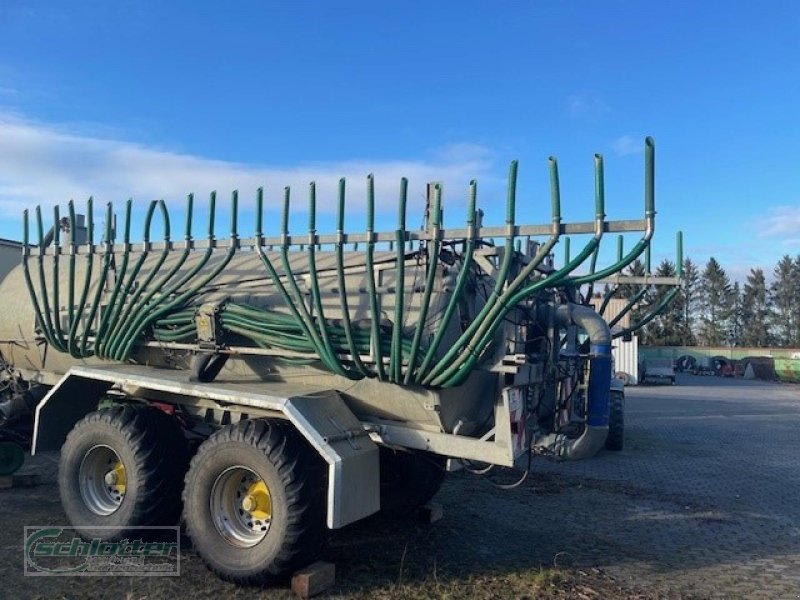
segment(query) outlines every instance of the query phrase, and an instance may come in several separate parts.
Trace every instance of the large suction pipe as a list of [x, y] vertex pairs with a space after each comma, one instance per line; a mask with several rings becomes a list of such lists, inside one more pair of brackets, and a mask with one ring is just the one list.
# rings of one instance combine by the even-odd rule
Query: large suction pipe
[[612, 336], [609, 328], [602, 317], [589, 307], [571, 303], [558, 306], [555, 310], [555, 322], [565, 327], [575, 325], [583, 329], [590, 338], [590, 352], [589, 359], [590, 371], [587, 394], [587, 409], [585, 430], [579, 438], [572, 440], [562, 435], [554, 436], [553, 449], [558, 457], [573, 460], [591, 457], [604, 446], [608, 432], [611, 373], [611, 346]]

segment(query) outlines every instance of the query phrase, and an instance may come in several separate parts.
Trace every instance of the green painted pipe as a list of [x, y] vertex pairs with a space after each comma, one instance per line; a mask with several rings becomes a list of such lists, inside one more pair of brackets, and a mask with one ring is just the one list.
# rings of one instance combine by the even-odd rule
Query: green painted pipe
[[[143, 248], [141, 253], [122, 288], [122, 292], [118, 297], [120, 301], [109, 304], [109, 313], [113, 310], [108, 322], [111, 329], [103, 335], [96, 346], [96, 354], [103, 358], [113, 358], [110, 344], [118, 328], [121, 324], [120, 315], [123, 309], [138, 275], [150, 251], [150, 233], [153, 215], [157, 207], [157, 201], [152, 200], [145, 215], [143, 230]], [[130, 210], [126, 206], [126, 231], [130, 222]], [[118, 279], [118, 285], [123, 282], [121, 275]]]
[[505, 240], [505, 250], [501, 264], [494, 287], [489, 298], [466, 330], [444, 356], [431, 370], [425, 380], [431, 380], [436, 377], [446, 369], [449, 370], [453, 360], [462, 351], [485, 320], [486, 316], [491, 312], [501, 294], [506, 282], [512, 261], [513, 255], [512, 249], [514, 237], [514, 222], [516, 195], [516, 184], [518, 165], [517, 161], [512, 161], [509, 170], [509, 178], [506, 207], [506, 220], [507, 234]]
[[45, 240], [41, 209], [38, 205], [35, 210], [39, 243], [39, 255], [37, 258], [40, 288], [42, 300], [42, 310], [44, 318], [43, 327], [43, 332], [48, 342], [63, 353], [66, 349], [61, 340], [57, 337], [51, 315], [51, 309], [48, 296], [49, 296], [46, 281], [44, 264]]
[[381, 319], [376, 288], [374, 265], [374, 251], [375, 247], [374, 236], [374, 178], [371, 173], [367, 178], [367, 234], [368, 238], [366, 256], [366, 272], [371, 319], [372, 345], [372, 358], [375, 365], [377, 377], [381, 381], [386, 381], [386, 376], [380, 339], [381, 335], [380, 327]]
[[[280, 295], [283, 299], [286, 306], [308, 339], [313, 341], [312, 335], [303, 317], [300, 313], [295, 302], [292, 298], [281, 281], [280, 277], [270, 259], [264, 251], [260, 234], [262, 230], [262, 224], [260, 220], [256, 223], [259, 234], [257, 246], [257, 251], [262, 262]], [[284, 239], [288, 233], [288, 188], [285, 189], [285, 208], [282, 223], [282, 228]], [[263, 214], [263, 188], [259, 188], [257, 198], [257, 213], [260, 219]], [[313, 347], [323, 363], [326, 364], [322, 351], [318, 344], [314, 343]], [[287, 270], [287, 280], [292, 278], [291, 272]]]
[[[103, 241], [106, 245], [101, 272], [85, 324], [81, 342], [80, 353], [82, 357], [88, 357], [93, 355], [94, 351], [87, 348], [92, 326], [99, 308], [107, 276], [113, 255], [114, 234], [112, 225], [113, 217], [113, 206], [109, 201], [106, 208], [106, 223], [104, 237]], [[96, 337], [97, 331], [94, 332]]]
[[631, 311], [635, 304], [639, 302], [647, 293], [648, 289], [645, 287], [640, 290], [629, 299], [625, 307], [610, 321], [608, 323], [609, 328], [613, 327], [627, 314]]
[[132, 203], [132, 199], [127, 200], [125, 210], [125, 219], [123, 239], [124, 249], [121, 264], [117, 273], [115, 273], [115, 285], [105, 311], [103, 311], [97, 333], [94, 352], [98, 355], [103, 357], [102, 348], [106, 338], [107, 329], [109, 325], [111, 315], [116, 312], [117, 302], [120, 296], [120, 292], [123, 286], [130, 256], [130, 234]]
[[323, 308], [318, 279], [315, 254], [317, 242], [316, 235], [316, 190], [315, 183], [311, 182], [309, 186], [309, 236], [307, 252], [310, 284], [311, 288], [311, 299], [317, 314], [317, 324], [323, 345], [327, 354], [335, 365], [335, 371], [350, 379], [359, 379], [360, 375], [346, 368], [339, 359], [331, 343]]
[[335, 358], [329, 355], [312, 319], [305, 304], [305, 301], [292, 272], [288, 256], [288, 223], [290, 207], [290, 188], [286, 187], [284, 191], [284, 206], [282, 218], [282, 230], [283, 242], [281, 246], [281, 258], [284, 271], [291, 292], [294, 296], [299, 315], [304, 324], [307, 333], [313, 341], [321, 360], [330, 370], [339, 375], [346, 377], [346, 373]]
[[[497, 296], [499, 302], [493, 304], [488, 311], [481, 310], [478, 317], [473, 320], [474, 327], [469, 327], [445, 356], [422, 382], [428, 384], [439, 385], [454, 375], [476, 350], [475, 344], [480, 342], [487, 331], [496, 327], [514, 306], [506, 301], [533, 273], [536, 268], [546, 259], [559, 239], [561, 232], [560, 187], [557, 161], [550, 156], [549, 163], [551, 190], [552, 230], [551, 235], [547, 242], [540, 247], [537, 253], [508, 286], [502, 294]], [[509, 201], [513, 202], [515, 198], [516, 178], [515, 168], [509, 176]], [[456, 347], [468, 349], [454, 360]], [[509, 248], [513, 242], [513, 238], [507, 239], [505, 248]]]
[[60, 237], [60, 214], [59, 205], [54, 205], [54, 223], [53, 246], [54, 250], [51, 275], [53, 292], [54, 328], [55, 339], [58, 341], [58, 347], [61, 352], [66, 352], [66, 343], [63, 328], [62, 330], [60, 307], [60, 272], [59, 267], [61, 250]]
[[29, 241], [29, 215], [27, 209], [23, 211], [23, 246], [22, 261], [24, 278], [30, 295], [35, 314], [37, 326], [44, 331], [44, 320], [30, 273], [30, 267], [28, 263]]
[[392, 336], [392, 345], [390, 357], [390, 380], [395, 383], [400, 383], [403, 375], [402, 330], [404, 322], [405, 269], [407, 190], [409, 181], [405, 177], [401, 178], [398, 214], [398, 227], [395, 232], [396, 254], [395, 308]]
[[477, 185], [476, 180], [471, 180], [469, 189], [467, 215], [467, 227], [469, 232], [461, 268], [455, 286], [440, 324], [416, 375], [416, 381], [422, 381], [426, 374], [437, 352], [454, 313], [457, 308], [467, 281], [471, 274], [475, 240], [474, 230], [476, 217], [476, 205]]
[[146, 307], [138, 307], [139, 300], [159, 273], [162, 266], [171, 252], [170, 246], [171, 238], [171, 228], [169, 216], [163, 199], [156, 203], [162, 215], [163, 223], [163, 239], [164, 247], [158, 257], [155, 265], [151, 267], [142, 282], [138, 283], [134, 292], [130, 297], [126, 295], [125, 302], [125, 309], [113, 334], [109, 345], [112, 354], [116, 354], [125, 342], [140, 318]]
[[[483, 337], [455, 363], [438, 378], [433, 381], [433, 385], [445, 387], [455, 387], [462, 384], [467, 378], [477, 363], [485, 349], [491, 342], [497, 329], [503, 322], [503, 318], [494, 318], [490, 323]], [[503, 304], [507, 307], [513, 307], [539, 291], [549, 287], [553, 287], [566, 279], [567, 275], [584, 262], [591, 254], [600, 242], [599, 238], [594, 237], [572, 261], [548, 277], [531, 284], [516, 293]]]
[[372, 375], [361, 359], [353, 337], [352, 326], [350, 318], [344, 271], [344, 250], [343, 245], [346, 192], [346, 179], [340, 178], [338, 186], [337, 219], [337, 234], [338, 238], [335, 246], [337, 277], [337, 290], [342, 312], [342, 321], [348, 349], [353, 363], [360, 374], [365, 377]]
[[664, 310], [672, 301], [680, 291], [680, 288], [676, 287], [668, 291], [660, 303], [642, 319], [630, 327], [618, 332], [612, 335], [615, 339], [633, 332], [643, 327], [664, 311]]
[[[132, 335], [128, 337], [118, 359], [124, 361], [130, 357], [137, 339], [141, 333], [163, 316], [183, 306], [187, 301], [195, 296], [199, 290], [206, 286], [226, 268], [235, 254], [238, 247], [238, 192], [233, 192], [231, 206], [231, 241], [224, 258], [206, 276], [201, 278], [173, 300], [163, 305], [159, 303], [157, 308], [148, 313], [145, 319], [138, 323]], [[175, 291], [183, 287], [179, 282], [163, 294], [161, 298], [167, 298]], [[192, 269], [187, 277], [190, 282], [193, 278]], [[213, 228], [213, 215], [210, 219]], [[200, 266], [194, 266], [199, 270]]]
[[431, 220], [433, 239], [428, 248], [427, 265], [427, 278], [420, 306], [418, 319], [412, 344], [411, 352], [408, 358], [408, 364], [404, 378], [404, 384], [409, 385], [418, 381], [415, 374], [415, 367], [417, 359], [417, 352], [420, 347], [427, 317], [430, 299], [436, 278], [441, 243], [439, 236], [442, 194], [441, 186], [436, 183], [434, 191], [434, 204], [431, 214]]
[[619, 291], [619, 287], [613, 287], [615, 288], [610, 288], [608, 292], [604, 295], [603, 301], [600, 306], [598, 312], [600, 315], [604, 315], [608, 305], [610, 301], [616, 294]]
[[[140, 301], [140, 295], [150, 283], [163, 264], [166, 257], [170, 251], [170, 238], [164, 238], [165, 249], [156, 266], [151, 272], [149, 277], [141, 287], [136, 291], [141, 293], [136, 294], [129, 304], [134, 308], [127, 319], [127, 323], [123, 325], [123, 338], [130, 334], [130, 328], [143, 319], [152, 308], [152, 302], [157, 293], [163, 298], [170, 294], [165, 292], [168, 284], [184, 265], [191, 252], [191, 244], [192, 238], [191, 234], [194, 198], [190, 193], [187, 198], [187, 208], [184, 232], [184, 248], [179, 258], [169, 270]], [[165, 222], [169, 224], [165, 209]]]
[[[68, 341], [68, 348], [70, 355], [74, 358], [82, 358], [78, 344], [78, 329], [84, 319], [84, 313], [88, 294], [92, 279], [94, 256], [94, 241], [93, 237], [94, 231], [93, 199], [91, 196], [87, 202], [87, 243], [86, 266], [84, 277], [84, 284], [80, 296], [78, 306], [70, 326]], [[86, 326], [83, 327], [85, 332]]]

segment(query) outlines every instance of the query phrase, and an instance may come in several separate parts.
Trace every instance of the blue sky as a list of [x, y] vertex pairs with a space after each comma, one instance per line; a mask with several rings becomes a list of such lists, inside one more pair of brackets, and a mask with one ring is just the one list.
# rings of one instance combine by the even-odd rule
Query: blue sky
[[548, 221], [547, 156], [559, 157], [565, 217], [575, 221], [592, 217], [592, 154], [604, 153], [609, 218], [637, 218], [642, 211], [643, 141], [647, 134], [656, 139], [658, 228], [653, 257], [672, 257], [675, 229], [685, 230], [688, 254], [702, 263], [712, 254], [737, 278], [754, 265], [770, 269], [783, 253], [800, 253], [800, 3], [775, 2], [236, 2], [74, 1], [69, 3], [5, 0], [0, 7], [0, 237], [18, 238], [21, 207], [95, 196], [102, 202], [165, 197], [179, 214], [184, 192], [228, 194], [235, 186], [246, 199], [262, 184], [273, 202], [284, 184], [294, 185], [297, 205], [292, 224], [304, 226], [303, 193], [310, 178], [319, 181], [322, 229], [329, 223], [336, 178], [346, 174], [352, 195], [349, 222], [355, 231], [363, 227], [363, 176], [376, 172], [381, 226], [392, 230], [398, 178], [409, 176], [414, 204], [408, 223], [415, 224], [425, 181], [444, 181], [447, 223], [461, 222], [467, 181], [476, 176], [487, 223], [501, 223], [504, 180], [509, 160], [520, 160], [519, 221]]

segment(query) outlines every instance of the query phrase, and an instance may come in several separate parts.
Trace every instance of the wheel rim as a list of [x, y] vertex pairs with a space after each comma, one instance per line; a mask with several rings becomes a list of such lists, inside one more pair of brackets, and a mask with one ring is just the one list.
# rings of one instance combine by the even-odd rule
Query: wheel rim
[[90, 449], [82, 460], [79, 473], [79, 489], [85, 505], [95, 514], [102, 516], [109, 516], [118, 510], [124, 499], [127, 487], [127, 479], [125, 466], [119, 456], [111, 447], [104, 445], [98, 445]]
[[217, 478], [212, 486], [210, 504], [212, 519], [218, 532], [231, 545], [247, 548], [254, 546], [263, 540], [270, 528], [272, 512], [271, 494], [264, 480], [252, 470], [243, 466], [233, 466], [222, 472]]

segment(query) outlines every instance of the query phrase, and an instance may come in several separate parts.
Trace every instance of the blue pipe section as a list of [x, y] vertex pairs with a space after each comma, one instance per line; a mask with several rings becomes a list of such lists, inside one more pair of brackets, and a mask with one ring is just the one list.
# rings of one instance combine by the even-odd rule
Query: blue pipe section
[[610, 407], [610, 390], [612, 375], [611, 345], [603, 343], [598, 344], [592, 343], [590, 347], [590, 354], [589, 358], [590, 370], [588, 385], [587, 425], [595, 427], [608, 426]]

